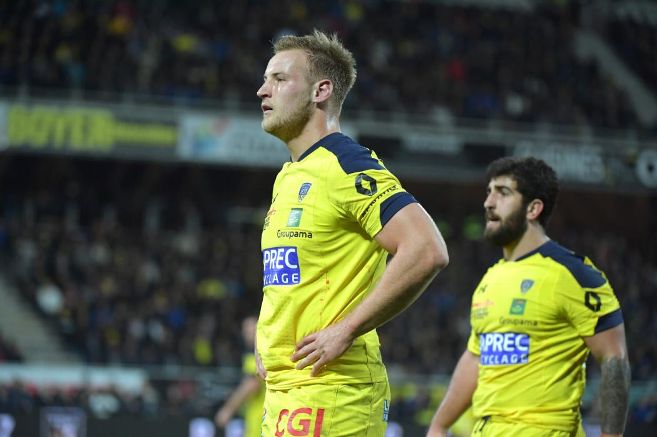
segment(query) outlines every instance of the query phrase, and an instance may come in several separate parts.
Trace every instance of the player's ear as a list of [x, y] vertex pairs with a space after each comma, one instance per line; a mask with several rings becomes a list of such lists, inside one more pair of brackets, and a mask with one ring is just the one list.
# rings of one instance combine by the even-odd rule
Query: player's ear
[[538, 199], [533, 199], [527, 206], [526, 216], [528, 220], [537, 220], [544, 208], [544, 204], [542, 200]]
[[312, 101], [316, 103], [322, 103], [327, 101], [331, 97], [333, 90], [333, 84], [329, 79], [324, 79], [315, 83], [313, 87], [313, 94]]

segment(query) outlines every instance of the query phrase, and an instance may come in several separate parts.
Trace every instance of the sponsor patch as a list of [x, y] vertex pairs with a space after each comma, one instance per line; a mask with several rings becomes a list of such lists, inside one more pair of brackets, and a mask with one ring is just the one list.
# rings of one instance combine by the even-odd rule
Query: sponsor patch
[[525, 299], [513, 299], [509, 312], [512, 315], [524, 315], [527, 300]]
[[301, 280], [301, 275], [297, 248], [293, 246], [285, 246], [283, 247], [274, 247], [263, 250], [263, 282], [264, 286], [292, 285], [299, 284]]
[[274, 437], [295, 436], [305, 436], [320, 437], [322, 433], [322, 429], [325, 409], [321, 408], [314, 409], [310, 407], [303, 407], [292, 410], [287, 408], [282, 409], [279, 413]]
[[388, 422], [389, 418], [389, 406], [390, 408], [389, 401], [385, 399], [384, 398], [383, 415], [383, 420], [384, 422]]
[[503, 325], [510, 325], [528, 327], [535, 327], [539, 326], [540, 322], [536, 320], [530, 320], [522, 318], [511, 318], [499, 317], [499, 323]]
[[279, 239], [284, 239], [282, 238], [290, 239], [299, 238], [308, 239], [312, 239], [313, 235], [311, 231], [297, 230], [287, 230], [279, 229], [276, 234]]
[[[389, 187], [385, 190], [377, 195], [376, 197], [372, 199], [368, 205], [363, 211], [359, 217], [364, 218], [367, 214], [370, 209], [385, 196], [390, 193], [399, 189], [399, 188], [396, 184], [394, 185]], [[374, 185], [374, 186], [376, 190], [376, 185]], [[366, 193], [362, 193], [360, 194], [364, 194]]]
[[488, 298], [486, 301], [477, 301], [472, 303], [471, 308], [471, 316], [476, 319], [480, 319], [488, 316], [489, 312], [488, 308], [494, 306], [494, 302]]
[[480, 346], [480, 363], [485, 366], [512, 365], [524, 364], [528, 363], [530, 351], [530, 337], [526, 334], [509, 332], [503, 333], [494, 332], [479, 334]]
[[292, 208], [288, 216], [287, 225], [285, 226], [290, 227], [298, 227], [300, 224], [301, 219], [303, 211], [303, 208]]
[[265, 218], [263, 226], [263, 230], [266, 230], [268, 227], [270, 223], [271, 217], [276, 213], [276, 209], [272, 208], [270, 208]]
[[371, 196], [377, 192], [377, 181], [372, 177], [364, 173], [361, 173], [356, 176], [355, 183], [355, 187], [358, 193], [369, 196]]

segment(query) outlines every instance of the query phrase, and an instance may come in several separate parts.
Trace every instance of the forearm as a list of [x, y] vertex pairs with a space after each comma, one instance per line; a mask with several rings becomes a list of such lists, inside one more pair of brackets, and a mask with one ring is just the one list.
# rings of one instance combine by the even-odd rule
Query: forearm
[[372, 330], [392, 319], [412, 304], [422, 293], [446, 263], [439, 259], [439, 254], [434, 254], [431, 248], [423, 247], [410, 247], [408, 248], [400, 248], [388, 264], [378, 284], [362, 302], [345, 318], [344, 323], [349, 326], [354, 338]]
[[442, 430], [446, 430], [453, 425], [471, 404], [473, 395], [477, 386], [478, 370], [478, 357], [470, 352], [466, 350], [460, 359], [455, 369], [446, 394], [442, 401], [433, 418], [429, 431], [428, 436], [439, 435]]
[[234, 412], [243, 404], [245, 400], [254, 395], [259, 389], [261, 382], [256, 375], [252, 375], [244, 378], [239, 385], [226, 402], [226, 405]]
[[601, 401], [601, 430], [604, 435], [621, 435], [624, 431], [628, 408], [628, 403], [630, 383], [630, 366], [628, 360], [624, 357], [612, 357], [604, 360], [601, 364], [601, 384], [599, 389]]
[[240, 407], [247, 399], [255, 394], [259, 390], [262, 383], [258, 377], [254, 375], [255, 376], [247, 376], [243, 378], [240, 384], [218, 411], [215, 417], [215, 423], [222, 428], [226, 426]]
[[376, 328], [394, 317], [410, 305], [425, 289], [441, 268], [447, 266], [448, 258], [446, 246], [436, 226], [426, 212], [417, 204], [410, 204], [395, 214], [375, 237], [376, 242], [389, 253], [393, 255], [378, 283], [355, 307], [349, 309], [348, 314], [341, 320], [303, 338], [297, 343], [291, 360], [297, 363], [296, 368], [300, 370], [312, 364], [311, 376], [317, 376], [327, 364], [343, 354], [353, 343], [354, 339]]

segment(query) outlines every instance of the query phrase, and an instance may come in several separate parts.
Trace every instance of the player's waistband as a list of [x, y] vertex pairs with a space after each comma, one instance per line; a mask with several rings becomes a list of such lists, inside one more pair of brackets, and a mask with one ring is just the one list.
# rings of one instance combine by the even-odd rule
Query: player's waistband
[[318, 384], [333, 385], [340, 385], [369, 384], [387, 381], [387, 374], [384, 372], [376, 374], [371, 374], [359, 376], [348, 376], [335, 373], [331, 373], [318, 377], [292, 377], [281, 375], [267, 375], [266, 385], [268, 390], [285, 390], [296, 387]]
[[[529, 421], [513, 420], [503, 416], [493, 415], [485, 415], [477, 418], [474, 425], [473, 432], [481, 433], [489, 424], [494, 423], [525, 426], [532, 428], [561, 431], [570, 431], [566, 428], [562, 424], [560, 425], [554, 424], [539, 424]], [[582, 422], [578, 421], [577, 422], [575, 429]]]

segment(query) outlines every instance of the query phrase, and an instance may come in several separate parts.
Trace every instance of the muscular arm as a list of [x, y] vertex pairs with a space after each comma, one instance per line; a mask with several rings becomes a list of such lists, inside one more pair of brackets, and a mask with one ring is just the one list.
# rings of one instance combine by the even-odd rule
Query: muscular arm
[[433, 418], [426, 437], [441, 437], [446, 436], [448, 430], [471, 404], [473, 394], [477, 386], [479, 357], [466, 350], [461, 357], [454, 371], [446, 394], [436, 412]]
[[621, 436], [624, 430], [627, 415], [630, 381], [630, 366], [627, 353], [624, 324], [615, 327], [583, 339], [601, 366], [601, 381], [599, 391], [601, 402], [601, 423], [602, 437]]
[[379, 326], [393, 318], [413, 303], [426, 288], [430, 282], [448, 262], [447, 250], [443, 239], [432, 220], [420, 205], [415, 203], [406, 206], [391, 218], [374, 239], [393, 256], [378, 284], [360, 304], [341, 321], [303, 339], [298, 344], [291, 360], [297, 361], [297, 370], [313, 364], [312, 375], [317, 375], [324, 365], [343, 354], [350, 346], [355, 338]]

